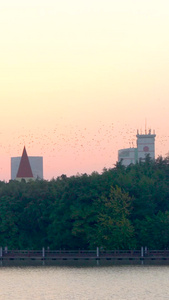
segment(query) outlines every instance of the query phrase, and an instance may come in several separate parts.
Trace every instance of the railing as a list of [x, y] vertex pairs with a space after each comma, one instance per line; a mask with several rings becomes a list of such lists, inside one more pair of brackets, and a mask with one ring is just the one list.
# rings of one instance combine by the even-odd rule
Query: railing
[[61, 259], [65, 258], [70, 259], [84, 259], [86, 258], [91, 259], [109, 259], [113, 258], [117, 259], [124, 258], [122, 259], [137, 258], [168, 258], [169, 260], [169, 250], [147, 250], [147, 249], [143, 251], [139, 250], [110, 250], [110, 251], [97, 248], [97, 250], [63, 250], [47, 250], [43, 248], [42, 250], [8, 250], [6, 247], [4, 251], [1, 246], [0, 249], [0, 259], [20, 259], [24, 258], [37, 259]]
[[145, 254], [143, 255], [146, 257], [151, 257], [149, 256], [153, 257], [157, 257], [158, 255], [158, 257], [162, 256], [167, 257], [169, 256], [169, 250], [147, 250]]

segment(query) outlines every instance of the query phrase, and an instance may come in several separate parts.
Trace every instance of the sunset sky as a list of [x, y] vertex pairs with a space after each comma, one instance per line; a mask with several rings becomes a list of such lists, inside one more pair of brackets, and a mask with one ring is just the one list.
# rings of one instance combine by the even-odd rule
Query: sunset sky
[[68, 176], [95, 171], [102, 172], [103, 168], [112, 168], [116, 162], [118, 149], [136, 146], [136, 135], [137, 129], [144, 131], [146, 122], [147, 129], [154, 129], [157, 134], [155, 148], [157, 157], [161, 154], [164, 158], [169, 151], [169, 11], [169, 0], [87, 0], [83, 1], [75, 0], [31, 0], [27, 1], [19, 0], [6, 0], [0, 2], [0, 100], [1, 107], [0, 128], [0, 180], [8, 181], [10, 177], [10, 158], [14, 156], [21, 156], [25, 144], [28, 155], [44, 157], [44, 178], [49, 180], [63, 174]]

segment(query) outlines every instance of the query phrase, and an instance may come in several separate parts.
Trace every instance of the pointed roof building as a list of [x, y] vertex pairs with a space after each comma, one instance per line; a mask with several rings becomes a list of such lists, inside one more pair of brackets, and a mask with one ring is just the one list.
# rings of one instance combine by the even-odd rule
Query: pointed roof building
[[29, 181], [30, 179], [34, 180], [33, 174], [32, 171], [29, 160], [26, 150], [25, 145], [23, 151], [19, 166], [16, 178], [17, 180], [26, 179], [24, 180]]

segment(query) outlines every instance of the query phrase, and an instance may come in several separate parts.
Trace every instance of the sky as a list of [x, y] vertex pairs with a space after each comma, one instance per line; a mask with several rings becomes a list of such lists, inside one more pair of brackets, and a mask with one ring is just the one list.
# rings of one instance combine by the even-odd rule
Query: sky
[[0, 114], [0, 180], [8, 181], [11, 175], [10, 168], [11, 157], [21, 156], [25, 144], [28, 155], [33, 156], [43, 156], [44, 168], [44, 178], [48, 180], [64, 174], [68, 176], [86, 173], [90, 175], [93, 171], [102, 172], [103, 168], [112, 168], [118, 160], [118, 149], [136, 146], [136, 138], [137, 128], [144, 133], [145, 128], [155, 130], [156, 134], [155, 152], [157, 157], [161, 154], [164, 158], [169, 151], [169, 86], [168, 82], [169, 74], [169, 0], [87, 0], [83, 1], [73, 0], [31, 0], [27, 1], [17, 0], [0, 0]]

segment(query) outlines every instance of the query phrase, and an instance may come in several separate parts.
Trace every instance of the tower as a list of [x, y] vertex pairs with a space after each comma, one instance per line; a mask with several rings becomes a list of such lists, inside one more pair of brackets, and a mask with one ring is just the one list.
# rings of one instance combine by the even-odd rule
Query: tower
[[[42, 180], [43, 178], [43, 157], [41, 156], [28, 156], [28, 158], [33, 175], [33, 178], [36, 179]], [[22, 157], [21, 156], [19, 157], [11, 157], [11, 179], [14, 180], [16, 179], [18, 172]]]
[[148, 131], [148, 134], [146, 130], [145, 129], [145, 134], [140, 134], [138, 130], [137, 131], [137, 136], [136, 134], [137, 139], [137, 143], [138, 159], [139, 161], [140, 159], [144, 160], [147, 155], [149, 155], [151, 159], [155, 159], [155, 136], [156, 138], [155, 130], [152, 135], [151, 130]]
[[29, 159], [27, 155], [26, 148], [24, 147], [22, 155], [19, 166], [18, 171], [16, 176], [16, 180], [20, 180], [19, 181], [22, 179], [25, 179], [25, 181], [34, 180], [33, 174], [32, 171], [30, 164]]

